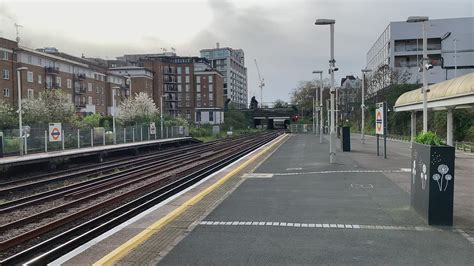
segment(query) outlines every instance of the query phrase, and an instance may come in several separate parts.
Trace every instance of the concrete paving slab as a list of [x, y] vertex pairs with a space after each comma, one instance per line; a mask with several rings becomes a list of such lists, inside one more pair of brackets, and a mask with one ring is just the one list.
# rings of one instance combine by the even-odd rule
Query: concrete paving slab
[[[382, 171], [369, 172], [357, 170], [394, 170], [396, 174], [410, 175], [400, 171], [406, 159], [401, 148], [393, 165], [387, 160], [374, 159], [365, 150], [358, 154], [338, 152], [337, 164], [328, 164], [327, 143], [320, 145], [315, 135], [297, 135], [291, 138], [260, 166], [254, 172], [274, 174], [271, 178], [247, 179], [213, 211], [206, 217], [205, 221], [233, 222], [229, 225], [199, 225], [160, 262], [164, 264], [197, 264], [202, 265], [243, 264], [441, 264], [472, 265], [474, 246], [469, 240], [449, 228], [445, 230], [427, 226], [421, 218], [409, 207], [409, 194]], [[298, 171], [299, 175], [276, 175], [289, 171]], [[369, 160], [361, 163], [361, 157]], [[314, 223], [314, 227], [304, 226]]]

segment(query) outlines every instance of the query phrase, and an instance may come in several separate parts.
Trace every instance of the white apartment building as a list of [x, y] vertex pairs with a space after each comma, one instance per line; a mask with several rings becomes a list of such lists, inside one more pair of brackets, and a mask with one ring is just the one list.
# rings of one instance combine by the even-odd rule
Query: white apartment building
[[222, 48], [219, 47], [219, 43], [217, 43], [216, 48], [210, 49], [204, 49], [200, 51], [200, 56], [208, 59], [213, 67], [223, 74], [224, 78], [224, 101], [230, 99], [232, 104], [233, 102], [237, 108], [248, 108], [247, 70], [245, 66], [244, 52], [242, 49]]
[[[473, 29], [474, 21], [474, 17], [463, 18], [431, 19], [426, 22], [426, 29], [428, 56], [433, 67], [428, 73], [428, 83], [431, 84], [466, 74], [474, 71], [474, 33]], [[422, 84], [422, 72], [419, 72], [419, 68], [422, 57], [422, 27], [421, 23], [408, 23], [404, 21], [392, 22], [391, 21], [367, 53], [367, 60], [366, 67], [375, 71], [382, 66], [386, 65], [398, 72], [399, 83]], [[382, 89], [377, 87], [375, 90]]]

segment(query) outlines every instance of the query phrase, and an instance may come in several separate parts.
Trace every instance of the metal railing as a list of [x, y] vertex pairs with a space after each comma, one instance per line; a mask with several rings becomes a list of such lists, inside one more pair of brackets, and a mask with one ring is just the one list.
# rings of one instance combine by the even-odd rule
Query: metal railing
[[[159, 128], [155, 128], [155, 134], [150, 134], [150, 128], [146, 126], [124, 127], [116, 127], [115, 138], [113, 130], [110, 128], [99, 127], [93, 128], [76, 128], [63, 125], [61, 134], [62, 136], [62, 141], [50, 142], [48, 128], [42, 127], [31, 128], [27, 136], [23, 140], [24, 154], [76, 149], [89, 147], [110, 145], [117, 144], [130, 143], [170, 138], [183, 137], [189, 136], [189, 127], [177, 126], [164, 127], [162, 136]], [[13, 156], [19, 154], [20, 139], [18, 129], [11, 129], [0, 131], [3, 135], [3, 143], [0, 143], [3, 148], [3, 156]]]

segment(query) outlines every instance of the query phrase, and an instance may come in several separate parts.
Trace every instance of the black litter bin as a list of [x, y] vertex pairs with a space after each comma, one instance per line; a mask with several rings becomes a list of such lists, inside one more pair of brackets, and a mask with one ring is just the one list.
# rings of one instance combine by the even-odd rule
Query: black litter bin
[[341, 144], [341, 148], [343, 152], [349, 152], [351, 151], [350, 136], [350, 127], [346, 126], [344, 126], [340, 128], [341, 132], [342, 133], [340, 138]]

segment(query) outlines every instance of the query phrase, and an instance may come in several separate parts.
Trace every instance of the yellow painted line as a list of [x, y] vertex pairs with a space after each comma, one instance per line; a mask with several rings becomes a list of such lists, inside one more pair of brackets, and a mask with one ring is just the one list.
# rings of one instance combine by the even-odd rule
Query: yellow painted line
[[265, 153], [284, 139], [287, 139], [288, 134], [284, 134], [276, 139], [272, 144], [261, 151], [250, 159], [246, 161], [212, 185], [177, 208], [153, 224], [148, 227], [143, 231], [120, 246], [93, 264], [94, 266], [103, 265], [112, 265], [125, 256], [133, 249], [137, 247], [144, 242], [160, 229], [166, 225], [189, 208], [199, 202], [202, 198], [226, 182], [231, 177], [239, 172], [253, 161]]

